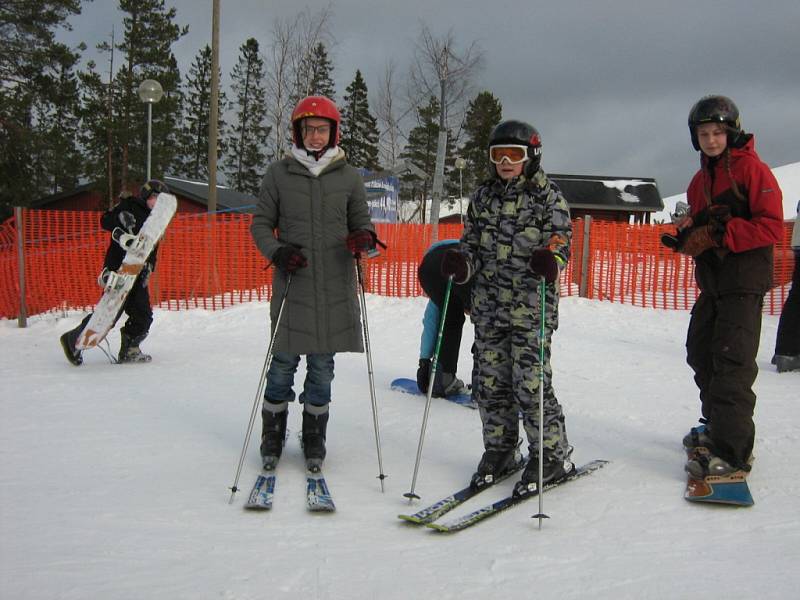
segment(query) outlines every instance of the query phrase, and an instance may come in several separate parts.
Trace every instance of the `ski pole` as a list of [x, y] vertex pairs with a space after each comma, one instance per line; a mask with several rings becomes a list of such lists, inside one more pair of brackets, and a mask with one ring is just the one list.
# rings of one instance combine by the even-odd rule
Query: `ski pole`
[[378, 479], [380, 480], [381, 492], [384, 493], [384, 480], [386, 476], [383, 471], [381, 446], [375, 389], [374, 382], [373, 366], [371, 354], [369, 331], [365, 295], [365, 290], [362, 266], [357, 254], [355, 260], [360, 293], [360, 299], [364, 339], [367, 362], [369, 384], [374, 428], [377, 452], [377, 456], [379, 471]]
[[538, 518], [539, 522], [538, 524], [540, 531], [542, 526], [542, 520], [550, 517], [543, 512], [543, 491], [542, 487], [543, 471], [543, 426], [544, 428], [543, 403], [544, 373], [545, 323], [545, 279], [542, 278], [539, 289], [539, 298], [541, 310], [540, 315], [539, 348], [539, 375], [538, 422], [538, 446], [539, 450], [538, 457], [538, 491], [539, 512], [531, 518]]
[[431, 364], [426, 401], [418, 445], [415, 464], [410, 491], [403, 495], [409, 499], [409, 502], [421, 498], [414, 491], [418, 474], [427, 422], [431, 403], [435, 377], [438, 366], [438, 359], [443, 336], [443, 332], [454, 276], [450, 275], [448, 279], [441, 314], [438, 331], [437, 339]]
[[273, 349], [290, 286], [292, 279], [292, 273], [288, 273], [286, 286], [282, 295], [276, 320], [274, 330], [271, 336], [255, 397], [249, 421], [233, 484], [230, 488], [232, 493], [228, 504], [232, 504], [236, 493], [239, 489], [238, 484], [247, 450], [256, 418], [258, 407], [261, 401], [265, 386], [266, 378], [273, 354]]

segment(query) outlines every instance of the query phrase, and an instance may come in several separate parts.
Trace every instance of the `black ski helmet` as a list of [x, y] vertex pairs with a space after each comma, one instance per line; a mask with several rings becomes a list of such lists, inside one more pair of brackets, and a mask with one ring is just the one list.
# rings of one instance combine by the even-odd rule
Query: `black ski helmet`
[[[516, 120], [508, 120], [498, 123], [491, 132], [489, 138], [489, 146], [505, 144], [513, 144], [526, 146], [528, 158], [523, 171], [526, 176], [530, 177], [538, 171], [541, 160], [542, 147], [540, 134], [537, 129], [528, 123]], [[496, 175], [495, 167], [490, 161], [490, 170]]]
[[140, 188], [138, 197], [141, 202], [146, 203], [147, 199], [154, 194], [165, 193], [169, 193], [169, 189], [166, 184], [159, 180], [153, 179], [148, 181]]
[[721, 95], [710, 95], [702, 98], [693, 106], [689, 114], [688, 121], [692, 143], [695, 150], [700, 150], [696, 129], [698, 125], [705, 123], [721, 123], [727, 128], [727, 142], [729, 147], [739, 147], [744, 141], [744, 133], [741, 128], [738, 106], [729, 98]]

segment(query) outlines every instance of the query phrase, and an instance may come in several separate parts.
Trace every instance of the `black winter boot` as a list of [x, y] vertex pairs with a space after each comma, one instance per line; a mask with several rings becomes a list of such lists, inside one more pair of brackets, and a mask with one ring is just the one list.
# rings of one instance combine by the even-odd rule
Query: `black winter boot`
[[480, 461], [476, 471], [471, 480], [470, 486], [477, 489], [493, 484], [496, 480], [496, 478], [502, 475], [520, 459], [518, 448], [513, 446], [510, 450], [497, 450], [491, 449], [485, 451]]
[[123, 332], [121, 335], [121, 344], [118, 359], [119, 363], [151, 362], [152, 357], [140, 351], [139, 344], [147, 337], [146, 333], [133, 338]]
[[[561, 460], [545, 456], [542, 477], [543, 485], [559, 480], [569, 475], [575, 468], [573, 463], [569, 459]], [[514, 496], [522, 496], [534, 492], [538, 489], [538, 456], [531, 456], [522, 475], [521, 480], [516, 483], [513, 492]]]
[[260, 451], [262, 458], [262, 464], [265, 471], [274, 469], [282, 453], [282, 449], [285, 443], [288, 412], [288, 401], [277, 404], [265, 401], [262, 411], [262, 433]]
[[76, 349], [75, 346], [82, 326], [80, 327], [69, 331], [63, 334], [60, 338], [60, 342], [65, 355], [69, 362], [76, 366], [80, 366], [83, 362], [82, 355], [82, 351]]
[[326, 437], [326, 430], [329, 416], [328, 405], [320, 407], [306, 404], [303, 413], [302, 438], [302, 443], [307, 469], [312, 472], [319, 472], [326, 455], [326, 449], [325, 445]]

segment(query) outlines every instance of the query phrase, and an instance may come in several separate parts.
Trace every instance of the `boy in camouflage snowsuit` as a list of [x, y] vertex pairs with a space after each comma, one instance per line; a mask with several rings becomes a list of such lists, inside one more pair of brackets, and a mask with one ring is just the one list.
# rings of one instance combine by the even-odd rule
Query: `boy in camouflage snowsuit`
[[520, 411], [529, 446], [530, 461], [514, 491], [521, 493], [534, 488], [538, 478], [539, 433], [539, 356], [541, 321], [540, 282], [545, 278], [544, 371], [543, 407], [544, 482], [565, 476], [572, 468], [563, 412], [553, 390], [550, 363], [551, 337], [558, 324], [559, 272], [569, 260], [572, 229], [568, 206], [559, 189], [540, 168], [541, 144], [538, 132], [529, 124], [517, 121], [504, 121], [491, 133], [489, 151], [495, 177], [483, 183], [473, 194], [459, 249], [449, 251], [442, 263], [443, 273], [454, 276], [454, 283], [472, 282], [471, 317], [475, 327], [473, 393], [480, 410], [485, 451], [471, 484], [478, 487], [489, 483], [512, 464], [518, 437]]

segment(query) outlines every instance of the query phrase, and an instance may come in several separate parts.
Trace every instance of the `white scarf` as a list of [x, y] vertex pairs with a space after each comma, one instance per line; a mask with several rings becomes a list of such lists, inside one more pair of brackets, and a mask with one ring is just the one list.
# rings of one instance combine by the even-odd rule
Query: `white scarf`
[[318, 176], [330, 163], [344, 156], [344, 152], [337, 146], [332, 147], [326, 150], [317, 160], [304, 149], [299, 148], [293, 144], [291, 149], [291, 153], [293, 157], [310, 171], [314, 176]]

